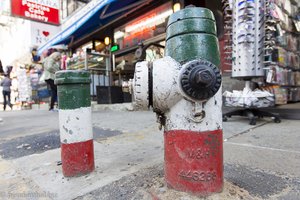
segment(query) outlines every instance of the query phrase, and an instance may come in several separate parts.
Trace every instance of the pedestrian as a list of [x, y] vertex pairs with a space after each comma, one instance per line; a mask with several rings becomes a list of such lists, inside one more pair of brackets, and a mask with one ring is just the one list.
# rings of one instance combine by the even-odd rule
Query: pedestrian
[[0, 74], [3, 74], [4, 72], [1, 60], [0, 61]]
[[44, 68], [44, 77], [43, 77], [48, 86], [50, 87], [51, 91], [51, 99], [49, 111], [54, 111], [54, 104], [57, 99], [57, 87], [54, 83], [55, 77], [55, 73], [60, 70], [60, 66], [61, 54], [58, 52], [53, 52], [50, 56], [46, 58], [43, 64]]
[[3, 96], [4, 103], [3, 104], [3, 109], [5, 112], [7, 104], [12, 110], [11, 98], [10, 93], [11, 95], [11, 89], [10, 91], [11, 84], [11, 80], [8, 75], [9, 74], [4, 74], [4, 78], [1, 82], [0, 84], [3, 88], [2, 92]]

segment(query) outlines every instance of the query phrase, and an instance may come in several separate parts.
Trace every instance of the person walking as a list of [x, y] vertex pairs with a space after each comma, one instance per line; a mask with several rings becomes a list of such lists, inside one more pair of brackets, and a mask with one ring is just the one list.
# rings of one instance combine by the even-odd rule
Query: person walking
[[51, 91], [51, 99], [49, 111], [54, 111], [54, 104], [57, 99], [57, 87], [54, 83], [55, 77], [55, 72], [59, 71], [60, 69], [60, 65], [61, 55], [59, 52], [55, 52], [50, 55], [50, 56], [46, 58], [43, 64], [44, 66], [44, 79], [48, 86], [50, 87]]
[[11, 97], [11, 88], [10, 90], [11, 84], [11, 80], [8, 75], [9, 74], [4, 74], [4, 79], [2, 80], [0, 84], [3, 88], [2, 92], [3, 96], [4, 103], [3, 104], [3, 109], [5, 112], [7, 104], [12, 110]]

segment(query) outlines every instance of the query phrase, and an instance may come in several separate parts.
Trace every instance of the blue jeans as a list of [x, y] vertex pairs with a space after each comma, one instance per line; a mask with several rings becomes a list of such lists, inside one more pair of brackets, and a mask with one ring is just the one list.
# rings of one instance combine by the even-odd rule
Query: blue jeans
[[6, 110], [6, 105], [9, 105], [12, 109], [10, 94], [12, 93], [9, 91], [2, 91], [3, 95], [4, 103], [3, 109]]

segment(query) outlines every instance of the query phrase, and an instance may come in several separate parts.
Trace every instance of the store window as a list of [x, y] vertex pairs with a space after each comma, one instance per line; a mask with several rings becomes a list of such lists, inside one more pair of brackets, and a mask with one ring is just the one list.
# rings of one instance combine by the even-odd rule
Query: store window
[[83, 7], [84, 6], [92, 0], [62, 0], [61, 3], [61, 19], [63, 20], [70, 16], [72, 14], [76, 11]]
[[173, 12], [172, 8], [172, 4], [173, 3], [169, 2], [152, 10], [149, 12], [127, 23], [123, 26], [115, 29], [114, 34], [114, 42], [119, 45], [120, 49], [136, 46], [140, 43], [148, 39], [156, 36], [161, 34], [165, 32], [166, 26], [167, 21], [166, 20]]
[[105, 53], [105, 46], [103, 42], [97, 41], [93, 41], [95, 42], [89, 42], [84, 45], [80, 47], [69, 57], [67, 57], [66, 62], [66, 68], [69, 69], [75, 70], [76, 69], [82, 69], [97, 70], [105, 72], [107, 71], [107, 60], [109, 56]]
[[[122, 53], [122, 55], [118, 55], [118, 52], [115, 52], [117, 56], [113, 56], [113, 69], [115, 76], [112, 84], [120, 86], [125, 84], [128, 80], [133, 78], [134, 70], [136, 62], [140, 61], [141, 57], [139, 56], [137, 51], [135, 51], [138, 47], [143, 48], [142, 56], [142, 60], [152, 61], [156, 59], [162, 58], [164, 55], [164, 49], [165, 43], [164, 39], [160, 39], [156, 40], [156, 36], [159, 36], [165, 33], [167, 22], [168, 17], [173, 13], [172, 7], [172, 3], [168, 2], [144, 14], [120, 27], [114, 30], [114, 45], [118, 45], [118, 50], [126, 53]], [[151, 41], [151, 44], [148, 42]]]

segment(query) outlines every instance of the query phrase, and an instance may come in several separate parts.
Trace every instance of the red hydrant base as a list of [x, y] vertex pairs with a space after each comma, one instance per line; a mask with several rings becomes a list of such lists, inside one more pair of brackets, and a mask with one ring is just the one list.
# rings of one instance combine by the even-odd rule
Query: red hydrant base
[[88, 140], [88, 141], [69, 144], [61, 144], [61, 151], [62, 167], [63, 175], [67, 177], [83, 175], [93, 171], [95, 167], [94, 164], [94, 155], [93, 140]]
[[199, 132], [180, 130], [175, 130], [171, 131], [164, 132], [165, 154], [165, 179], [168, 185], [169, 186], [177, 190], [192, 193], [197, 195], [206, 196], [212, 193], [221, 192], [223, 188], [223, 147], [222, 130], [209, 131], [205, 132]]

